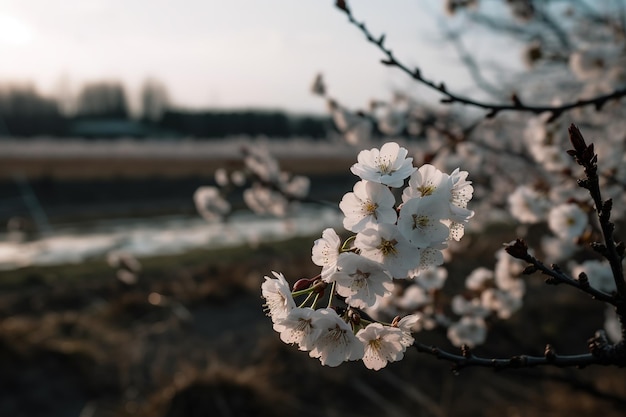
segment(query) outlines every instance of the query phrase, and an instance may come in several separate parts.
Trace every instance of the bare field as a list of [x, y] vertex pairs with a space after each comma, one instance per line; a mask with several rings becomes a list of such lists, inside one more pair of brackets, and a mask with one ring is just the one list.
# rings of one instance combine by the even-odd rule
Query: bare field
[[[198, 177], [211, 177], [217, 168], [239, 169], [243, 167], [242, 160], [234, 158], [217, 159], [149, 158], [99, 158], [95, 157], [81, 158], [6, 158], [0, 157], [0, 180], [9, 179], [17, 173], [30, 179], [49, 178], [62, 180], [122, 178], [133, 179], [159, 177], [163, 178]], [[282, 169], [294, 173], [308, 175], [346, 172], [353, 163], [353, 158], [323, 156], [319, 157], [314, 156], [309, 158], [303, 157], [282, 158], [278, 159]]]
[[[196, 142], [192, 141], [167, 142], [147, 141], [65, 141], [37, 140], [18, 142], [0, 141], [0, 180], [8, 179], [17, 174], [33, 179], [44, 178], [71, 180], [76, 179], [139, 178], [154, 177], [171, 178], [212, 176], [215, 169], [222, 167], [235, 169], [243, 166], [241, 152], [243, 148], [258, 145], [254, 141], [247, 139]], [[286, 141], [263, 141], [261, 146], [265, 147], [278, 159], [282, 169], [293, 173], [309, 175], [346, 172], [356, 159], [356, 150], [342, 144], [293, 139]]]

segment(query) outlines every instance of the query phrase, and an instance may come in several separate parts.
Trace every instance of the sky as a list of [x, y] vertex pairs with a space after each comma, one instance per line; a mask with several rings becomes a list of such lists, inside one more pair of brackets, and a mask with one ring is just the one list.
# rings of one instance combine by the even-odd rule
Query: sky
[[[0, 82], [32, 82], [44, 94], [55, 94], [64, 89], [76, 92], [85, 81], [120, 80], [127, 87], [131, 96], [135, 96], [145, 78], [153, 78], [165, 83], [173, 104], [188, 108], [265, 108], [280, 109], [295, 113], [326, 113], [326, 103], [310, 93], [311, 82], [317, 73], [323, 74], [332, 96], [351, 108], [365, 108], [371, 98], [387, 99], [393, 90], [412, 90], [416, 88], [406, 75], [380, 64], [381, 54], [334, 6], [334, 0], [187, 0], [175, 2], [170, 0], [66, 0], [59, 2], [44, 0], [0, 0]], [[424, 74], [443, 80], [451, 87], [466, 88], [470, 83], [466, 70], [459, 64], [452, 47], [442, 42], [438, 23], [443, 15], [443, 0], [352, 0], [351, 7], [358, 20], [365, 20], [375, 33], [386, 33], [387, 44], [408, 63], [420, 66]], [[485, 45], [478, 42], [476, 52], [490, 51]]]

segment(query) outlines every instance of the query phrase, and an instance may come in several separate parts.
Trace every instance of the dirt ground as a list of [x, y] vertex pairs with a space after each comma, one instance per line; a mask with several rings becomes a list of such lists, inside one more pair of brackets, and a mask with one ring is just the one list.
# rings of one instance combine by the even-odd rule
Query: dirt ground
[[[136, 284], [126, 285], [114, 277], [116, 272], [101, 260], [73, 266], [22, 269], [0, 273], [0, 415], [19, 417], [75, 417], [317, 416], [514, 416], [623, 416], [626, 403], [626, 380], [623, 369], [593, 367], [586, 369], [538, 369], [495, 372], [487, 369], [466, 369], [456, 376], [447, 364], [410, 350], [404, 360], [377, 372], [367, 370], [360, 361], [335, 368], [322, 367], [317, 360], [280, 341], [263, 312], [259, 286], [264, 276], [274, 270], [283, 272], [290, 281], [318, 274], [318, 268], [309, 261], [313, 237], [252, 248], [193, 252], [185, 255], [142, 260], [144, 267]], [[603, 307], [569, 289], [549, 287], [534, 275], [529, 280], [526, 306], [507, 323], [494, 323], [486, 347], [476, 351], [485, 356], [508, 356], [520, 353], [541, 354], [546, 343], [552, 343], [560, 354], [584, 351], [586, 338], [602, 325]], [[510, 236], [467, 237], [471, 252], [455, 259], [449, 269], [450, 285], [458, 285], [468, 271], [482, 262], [491, 262], [493, 251]], [[451, 347], [440, 333], [418, 334], [421, 341]]]

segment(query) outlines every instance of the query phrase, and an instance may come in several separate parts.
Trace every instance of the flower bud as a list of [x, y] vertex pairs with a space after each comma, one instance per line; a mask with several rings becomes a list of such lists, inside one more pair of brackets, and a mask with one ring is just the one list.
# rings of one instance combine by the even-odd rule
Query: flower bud
[[528, 248], [526, 244], [523, 240], [518, 238], [515, 242], [510, 243], [505, 246], [505, 251], [510, 255], [515, 258], [520, 259], [525, 261], [528, 256]]
[[309, 288], [312, 284], [314, 281], [314, 279], [300, 279], [294, 283], [292, 290], [294, 292]]

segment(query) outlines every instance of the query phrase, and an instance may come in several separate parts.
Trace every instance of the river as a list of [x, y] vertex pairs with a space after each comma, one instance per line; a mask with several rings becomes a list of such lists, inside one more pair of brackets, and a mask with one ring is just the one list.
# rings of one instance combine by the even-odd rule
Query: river
[[143, 257], [182, 253], [191, 249], [240, 246], [247, 244], [253, 247], [262, 242], [284, 240], [299, 236], [313, 235], [328, 227], [335, 227], [341, 225], [341, 213], [335, 209], [303, 205], [297, 212], [286, 218], [263, 217], [247, 212], [236, 212], [224, 223], [210, 223], [198, 217], [169, 216], [144, 219], [121, 219], [102, 221], [86, 224], [61, 225], [33, 240], [20, 240], [8, 235], [0, 236], [0, 269], [6, 270], [37, 265], [49, 265], [78, 263], [91, 259], [106, 259], [107, 254], [113, 251], [126, 252], [139, 258]]

